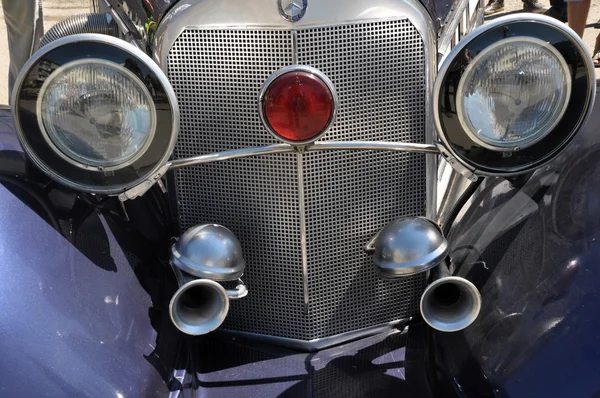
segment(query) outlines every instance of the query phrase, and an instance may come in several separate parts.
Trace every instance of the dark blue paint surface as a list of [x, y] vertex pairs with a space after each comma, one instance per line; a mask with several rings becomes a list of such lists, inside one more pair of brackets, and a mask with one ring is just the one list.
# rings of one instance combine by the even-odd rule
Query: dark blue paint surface
[[109, 397], [151, 395], [167, 389], [144, 356], [152, 352], [156, 334], [147, 315], [151, 299], [137, 281], [129, 261], [114, 239], [109, 239], [109, 255], [114, 261], [117, 269], [109, 270], [98, 267], [4, 188], [0, 186], [0, 375], [0, 396], [96, 396]]
[[458, 382], [466, 392], [481, 392], [473, 381], [473, 371], [479, 368], [498, 395], [516, 397], [600, 397], [600, 108], [597, 97], [594, 111], [585, 128], [560, 157], [532, 175], [510, 180], [488, 178], [462, 214], [450, 237], [453, 248], [451, 257], [465, 263], [458, 273], [472, 280], [481, 291], [483, 302], [481, 315], [472, 326], [455, 336], [441, 336], [439, 349], [446, 352], [447, 362]]

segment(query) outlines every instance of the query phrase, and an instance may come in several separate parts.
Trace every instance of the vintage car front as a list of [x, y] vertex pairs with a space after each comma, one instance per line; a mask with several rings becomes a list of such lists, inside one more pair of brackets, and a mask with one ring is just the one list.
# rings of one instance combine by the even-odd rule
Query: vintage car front
[[8, 111], [2, 113], [0, 137], [0, 259], [2, 263], [0, 301], [2, 392], [12, 396], [358, 396], [596, 396], [600, 390], [600, 354], [598, 346], [600, 201], [600, 116], [594, 105], [597, 84], [592, 60], [582, 40], [564, 24], [533, 14], [516, 14], [483, 24], [481, 2], [396, 0], [358, 1], [240, 0], [111, 0], [101, 4], [105, 13], [75, 16], [53, 26], [18, 77]]

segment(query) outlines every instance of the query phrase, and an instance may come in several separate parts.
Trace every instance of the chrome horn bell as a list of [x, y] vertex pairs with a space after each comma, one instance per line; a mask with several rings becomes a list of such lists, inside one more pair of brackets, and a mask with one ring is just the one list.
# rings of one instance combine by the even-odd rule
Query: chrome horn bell
[[404, 217], [390, 223], [367, 245], [367, 250], [372, 252], [376, 271], [382, 279], [394, 279], [414, 275], [432, 270], [432, 280], [421, 296], [420, 308], [423, 319], [432, 327], [440, 331], [449, 332], [461, 330], [470, 325], [478, 316], [481, 306], [481, 297], [479, 291], [470, 281], [458, 276], [451, 276], [445, 261], [449, 251], [449, 245], [442, 232], [441, 228], [435, 223], [425, 218], [417, 217]]
[[[205, 224], [189, 228], [172, 247], [171, 254], [171, 264], [178, 282], [179, 288], [172, 298], [170, 303], [169, 310], [172, 321], [177, 328], [188, 335], [200, 335], [210, 333], [219, 327], [225, 319], [228, 313], [230, 299], [237, 299], [245, 297], [248, 292], [246, 287], [240, 279], [245, 269], [245, 261], [242, 255], [241, 245], [233, 233], [223, 226], [215, 224]], [[238, 281], [236, 288], [231, 290], [227, 290], [217, 282], [232, 281]]]
[[435, 329], [444, 332], [452, 332], [464, 329], [473, 323], [479, 314], [481, 307], [481, 298], [479, 290], [468, 280], [464, 278], [456, 276], [451, 276], [447, 266], [443, 264], [441, 264], [433, 270], [432, 282], [426, 288], [421, 297], [420, 304], [420, 311], [425, 322]]

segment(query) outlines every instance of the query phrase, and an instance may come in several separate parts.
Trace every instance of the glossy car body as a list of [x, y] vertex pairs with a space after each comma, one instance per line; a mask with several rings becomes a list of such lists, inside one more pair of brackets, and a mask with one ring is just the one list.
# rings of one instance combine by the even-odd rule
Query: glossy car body
[[[0, 362], [5, 379], [1, 391], [8, 396], [232, 396], [430, 396], [595, 396], [600, 393], [600, 358], [597, 320], [600, 274], [597, 268], [600, 221], [599, 183], [600, 113], [595, 108], [585, 127], [557, 158], [533, 173], [508, 178], [486, 177], [458, 214], [448, 236], [451, 247], [450, 258], [463, 264], [458, 273], [470, 280], [481, 290], [483, 305], [479, 318], [464, 331], [453, 333], [436, 332], [418, 319], [375, 335], [310, 353], [294, 351], [223, 332], [195, 338], [181, 334], [171, 323], [166, 306], [177, 285], [169, 269], [164, 266], [166, 245], [176, 228], [155, 215], [165, 211], [159, 186], [122, 208], [117, 201], [97, 201], [94, 196], [66, 190], [39, 173], [22, 154], [8, 110], [0, 113], [0, 174], [4, 187], [0, 187], [0, 261], [2, 265]], [[130, 2], [119, 7], [132, 25], [150, 16], [159, 24], [172, 2]], [[454, 183], [448, 188], [438, 214], [449, 212], [468, 182], [455, 173]], [[431, 16], [449, 16], [448, 6], [437, 4], [424, 4]], [[454, 41], [448, 37], [439, 23], [441, 42]], [[460, 25], [451, 16], [447, 26]], [[461, 3], [454, 8], [465, 10], [467, 6]]]

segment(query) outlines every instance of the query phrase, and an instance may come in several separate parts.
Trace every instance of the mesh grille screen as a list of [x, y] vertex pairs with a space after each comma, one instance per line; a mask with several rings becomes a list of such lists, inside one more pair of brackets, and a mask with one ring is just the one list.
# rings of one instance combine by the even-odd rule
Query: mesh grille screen
[[[415, 315], [418, 311], [418, 302], [425, 283], [423, 275], [396, 282], [383, 282], [378, 279], [362, 249], [368, 240], [389, 221], [401, 215], [423, 215], [425, 208], [425, 158], [419, 154], [339, 151], [304, 154], [304, 165], [310, 305], [308, 314], [304, 314], [300, 244], [299, 202], [296, 155], [281, 154], [234, 160], [180, 169], [176, 176], [181, 229], [205, 222], [215, 222], [227, 226], [240, 238], [248, 264], [244, 280], [251, 292], [246, 299], [233, 301], [225, 327], [236, 330], [306, 340], [325, 337]], [[409, 21], [402, 20], [299, 30], [297, 39], [298, 63], [317, 67], [333, 81], [341, 102], [337, 121], [324, 140], [383, 140], [424, 143], [425, 75], [423, 47], [419, 34]], [[175, 153], [177, 158], [225, 150], [265, 145], [276, 142], [262, 126], [257, 113], [257, 99], [262, 85], [273, 72], [292, 63], [291, 32], [272, 30], [206, 30], [188, 28], [176, 40], [168, 58], [168, 75], [177, 94], [181, 111], [181, 130]]]
[[[309, 279], [310, 315], [314, 338], [332, 335], [417, 314], [424, 275], [391, 282], [379, 280], [374, 270], [371, 259], [360, 249], [387, 223], [400, 215], [424, 215], [426, 200], [425, 155], [374, 151], [358, 152], [337, 151], [308, 153], [304, 159], [304, 166]], [[425, 100], [425, 76], [423, 44], [419, 34], [409, 21], [403, 20], [298, 30], [298, 62], [318, 69], [330, 78], [336, 88], [340, 101], [339, 115], [334, 126], [322, 140], [372, 140], [414, 142], [424, 142]]]

